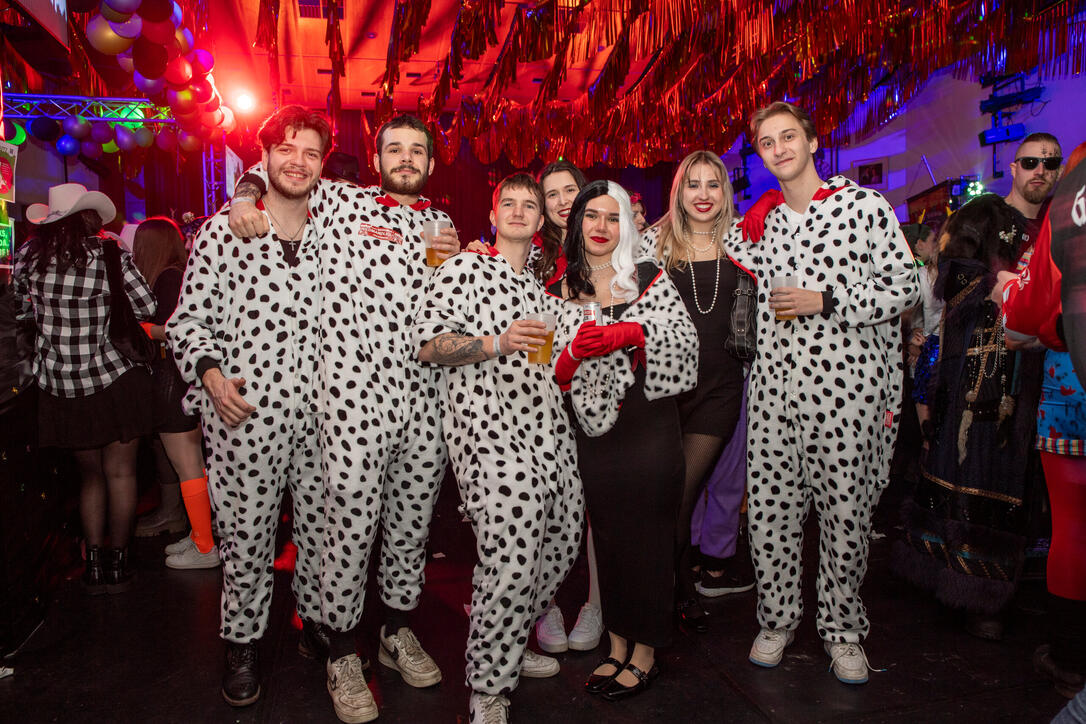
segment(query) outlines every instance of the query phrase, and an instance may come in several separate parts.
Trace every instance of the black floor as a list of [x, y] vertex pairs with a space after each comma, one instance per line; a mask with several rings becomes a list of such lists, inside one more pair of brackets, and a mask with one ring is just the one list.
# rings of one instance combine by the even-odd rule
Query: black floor
[[[705, 602], [714, 619], [708, 634], [678, 634], [674, 647], [658, 655], [663, 673], [651, 690], [632, 700], [613, 705], [583, 693], [580, 685], [604, 652], [560, 654], [562, 672], [551, 680], [524, 680], [511, 698], [513, 721], [567, 724], [614, 722], [1047, 722], [1066, 703], [1030, 665], [1031, 652], [1044, 637], [1043, 583], [1023, 585], [1006, 639], [998, 644], [974, 639], [962, 632], [960, 618], [887, 573], [889, 544], [895, 537], [892, 493], [880, 509], [878, 532], [886, 536], [874, 541], [864, 595], [873, 627], [866, 648], [872, 666], [886, 669], [863, 686], [846, 686], [834, 680], [814, 628], [812, 596], [808, 595], [807, 615], [780, 668], [769, 670], [754, 667], [745, 658], [756, 631], [753, 592]], [[326, 691], [324, 668], [297, 655], [288, 574], [278, 572], [270, 626], [260, 648], [265, 694], [254, 706], [238, 710], [226, 706], [219, 692], [223, 648], [217, 637], [220, 571], [175, 571], [164, 568], [161, 552], [170, 535], [138, 542], [140, 579], [128, 594], [88, 598], [73, 575], [57, 592], [44, 624], [12, 662], [16, 674], [0, 681], [0, 722], [336, 722]], [[443, 670], [445, 681], [430, 690], [415, 690], [375, 662], [371, 683], [385, 723], [466, 721], [468, 693], [463, 676], [473, 538], [457, 512], [455, 486], [446, 484], [432, 532], [426, 590], [413, 628]], [[586, 587], [583, 557], [560, 594], [560, 603], [571, 627]], [[377, 616], [371, 612], [358, 630], [360, 649], [375, 659]]]

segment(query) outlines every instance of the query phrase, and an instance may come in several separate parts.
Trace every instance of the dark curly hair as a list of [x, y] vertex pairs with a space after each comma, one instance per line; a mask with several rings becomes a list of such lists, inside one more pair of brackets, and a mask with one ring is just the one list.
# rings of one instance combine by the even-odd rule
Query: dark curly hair
[[267, 150], [286, 141], [288, 131], [313, 130], [320, 137], [322, 145], [322, 160], [327, 158], [332, 149], [333, 141], [333, 134], [330, 122], [323, 113], [309, 110], [297, 104], [283, 107], [264, 120], [258, 132], [258, 139], [263, 149]]
[[979, 261], [992, 272], [1013, 269], [1021, 255], [1027, 221], [1021, 213], [996, 194], [985, 194], [975, 198], [964, 205], [948, 219], [942, 231], [947, 236], [940, 254], [940, 259], [971, 259]]

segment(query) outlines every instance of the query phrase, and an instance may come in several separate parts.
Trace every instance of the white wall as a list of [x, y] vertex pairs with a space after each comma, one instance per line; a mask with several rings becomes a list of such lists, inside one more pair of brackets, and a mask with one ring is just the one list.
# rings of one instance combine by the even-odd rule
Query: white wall
[[[854, 146], [837, 149], [838, 172], [855, 179], [855, 162], [884, 158], [888, 161], [887, 187], [878, 189], [893, 203], [901, 220], [906, 219], [905, 199], [934, 185], [923, 162], [925, 157], [936, 182], [971, 174], [979, 175], [988, 190], [1004, 195], [1009, 192], [1011, 180], [1008, 164], [1013, 161], [1018, 142], [997, 145], [998, 169], [1005, 173], [1002, 178], [993, 178], [992, 148], [979, 145], [978, 134], [991, 125], [991, 116], [980, 113], [979, 102], [989, 96], [992, 88], [982, 88], [978, 82], [954, 79], [949, 71], [941, 71], [910, 101], [898, 115], [875, 134]], [[1086, 78], [1039, 81], [1045, 90], [1040, 101], [1017, 109], [1004, 123], [1023, 123], [1027, 133], [1042, 131], [1052, 133], [1060, 140], [1065, 156], [1077, 145], [1086, 139]], [[774, 186], [774, 180], [755, 155], [747, 159], [751, 180], [750, 199], [739, 204], [744, 211], [765, 190]], [[729, 169], [741, 164], [737, 146], [722, 158]], [[1026, 88], [1036, 85], [1038, 80], [1035, 74], [1026, 80]]]

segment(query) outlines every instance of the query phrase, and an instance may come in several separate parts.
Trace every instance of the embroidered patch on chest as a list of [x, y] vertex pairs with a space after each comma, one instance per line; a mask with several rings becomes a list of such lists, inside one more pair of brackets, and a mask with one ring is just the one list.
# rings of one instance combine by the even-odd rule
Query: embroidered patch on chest
[[884, 427], [888, 429], [892, 428], [893, 424], [894, 416], [893, 412], [891, 410], [887, 410], [884, 414]]
[[397, 244], [403, 244], [404, 239], [400, 232], [396, 230], [378, 226], [363, 222], [356, 233]]

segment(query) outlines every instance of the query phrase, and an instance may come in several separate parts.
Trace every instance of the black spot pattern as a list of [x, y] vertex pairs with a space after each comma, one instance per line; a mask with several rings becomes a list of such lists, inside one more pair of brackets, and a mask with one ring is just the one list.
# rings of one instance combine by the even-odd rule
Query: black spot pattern
[[[493, 360], [445, 369], [444, 430], [463, 503], [476, 534], [479, 560], [474, 570], [467, 658], [467, 683], [474, 691], [504, 695], [515, 688], [532, 623], [542, 612], [571, 568], [578, 550], [583, 522], [583, 493], [577, 469], [574, 437], [550, 366], [529, 363], [521, 351]], [[466, 253], [445, 262], [429, 280], [420, 305], [414, 331], [417, 348], [442, 333], [455, 332], [474, 336], [500, 334], [514, 320], [534, 311], [559, 312], [561, 301], [547, 295], [528, 270], [517, 275], [503, 258]]]
[[[206, 465], [223, 569], [221, 636], [227, 641], [246, 642], [259, 639], [266, 627], [272, 591], [273, 548], [282, 494], [289, 489], [294, 503], [294, 539], [299, 549], [293, 584], [299, 615], [319, 621], [318, 567], [324, 522], [314, 390], [318, 308], [317, 234], [311, 226], [298, 251], [298, 265], [291, 267], [284, 260], [281, 245], [269, 235], [255, 240], [233, 237], [226, 226], [226, 213], [222, 211], [206, 223], [195, 241], [176, 310], [165, 328], [183, 377], [192, 384], [185, 401], [186, 413], [200, 413], [209, 454]], [[196, 377], [196, 364], [205, 357], [216, 360], [225, 377], [244, 377], [243, 397], [258, 410], [236, 430], [222, 423]]]
[[[878, 194], [835, 176], [822, 187], [842, 188], [826, 200], [812, 202], [800, 230], [791, 229], [782, 207], [767, 214], [765, 235], [759, 244], [744, 243], [734, 227], [726, 240], [730, 255], [759, 276], [759, 350], [750, 377], [748, 412], [748, 467], [750, 536], [758, 583], [758, 621], [763, 628], [795, 629], [803, 613], [800, 586], [803, 521], [812, 503], [820, 524], [817, 621], [820, 637], [830, 641], [861, 641], [870, 628], [859, 592], [866, 569], [872, 509], [887, 482], [903, 386], [899, 315], [918, 301], [918, 285], [912, 257], [890, 205]], [[783, 273], [797, 273], [800, 287], [815, 290], [832, 289], [836, 311], [778, 323], [768, 305], [770, 278]]]

